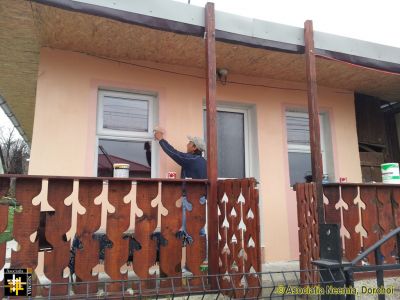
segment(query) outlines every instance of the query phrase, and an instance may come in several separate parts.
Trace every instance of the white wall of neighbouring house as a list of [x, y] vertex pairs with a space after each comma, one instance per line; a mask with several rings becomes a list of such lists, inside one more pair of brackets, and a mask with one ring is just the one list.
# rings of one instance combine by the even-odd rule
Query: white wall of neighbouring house
[[[139, 91], [157, 95], [159, 124], [166, 129], [166, 140], [184, 152], [186, 143], [186, 135], [203, 135], [203, 102], [205, 98], [205, 80], [200, 78], [159, 71], [128, 64], [119, 63], [78, 53], [42, 48], [41, 53], [29, 174], [38, 175], [95, 176], [97, 103], [99, 87], [104, 87], [116, 90]], [[231, 74], [229, 80], [262, 85], [258, 86], [231, 84], [217, 85], [217, 100], [225, 103], [238, 104], [255, 108], [255, 136], [258, 147], [258, 157], [252, 157], [259, 169], [256, 173], [249, 175], [257, 176], [260, 183], [260, 204], [262, 244], [264, 251], [264, 262], [298, 259], [297, 214], [295, 192], [289, 187], [288, 162], [285, 117], [285, 109], [293, 107], [306, 107], [307, 97], [305, 84], [249, 77]], [[347, 177], [349, 182], [361, 182], [361, 175], [356, 128], [353, 92], [319, 87], [318, 94], [320, 107], [328, 114], [331, 129], [332, 149], [334, 161], [334, 178]], [[204, 76], [204, 70], [144, 62], [139, 62], [160, 69], [200, 76]], [[179, 171], [179, 167], [160, 150], [158, 173], [156, 177], [164, 177], [167, 171]]]

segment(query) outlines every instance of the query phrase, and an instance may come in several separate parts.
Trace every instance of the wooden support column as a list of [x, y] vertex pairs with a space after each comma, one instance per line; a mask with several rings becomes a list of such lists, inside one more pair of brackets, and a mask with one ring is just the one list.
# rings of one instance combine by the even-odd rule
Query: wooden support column
[[218, 223], [217, 200], [217, 188], [218, 166], [217, 157], [218, 159], [217, 142], [217, 122], [216, 99], [216, 64], [215, 41], [215, 15], [214, 4], [209, 2], [205, 7], [205, 37], [206, 71], [206, 112], [207, 134], [207, 170], [209, 185], [207, 199], [208, 205], [208, 262], [209, 274], [217, 274], [219, 269], [218, 250], [217, 241], [218, 243]]
[[319, 223], [324, 223], [323, 195], [322, 186], [322, 182], [323, 170], [321, 150], [319, 116], [317, 93], [316, 68], [313, 32], [313, 24], [311, 20], [307, 20], [305, 23], [304, 33], [307, 79], [309, 124], [310, 134], [311, 158], [313, 180], [316, 185], [317, 205], [318, 217]]

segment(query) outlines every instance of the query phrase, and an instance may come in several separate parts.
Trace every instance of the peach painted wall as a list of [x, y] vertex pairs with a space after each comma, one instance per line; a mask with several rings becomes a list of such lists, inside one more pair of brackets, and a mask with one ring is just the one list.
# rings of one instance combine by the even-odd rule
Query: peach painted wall
[[[44, 48], [41, 52], [31, 156], [29, 173], [40, 175], [94, 176], [96, 132], [97, 92], [100, 87], [157, 93], [159, 102], [159, 123], [167, 130], [166, 139], [182, 151], [186, 148], [186, 134], [203, 135], [202, 107], [205, 96], [205, 81], [198, 78], [157, 71], [126, 64], [117, 63], [81, 54]], [[306, 106], [307, 95], [303, 84], [240, 76], [231, 76], [230, 80], [282, 87], [283, 89], [228, 84], [224, 86], [218, 83], [217, 94], [218, 101], [242, 103], [256, 106], [258, 132], [256, 136], [258, 143], [260, 178], [260, 194], [262, 222], [262, 246], [264, 246], [264, 261], [273, 261], [298, 259], [297, 217], [295, 195], [289, 187], [288, 165], [284, 111], [287, 106]], [[332, 133], [336, 177], [347, 176], [349, 181], [360, 182], [361, 178], [354, 110], [354, 99], [351, 91], [336, 90], [319, 87], [319, 104], [328, 111]], [[159, 168], [158, 177], [163, 177], [168, 170], [179, 170], [175, 163], [160, 151]], [[201, 70], [140, 62], [154, 67], [201, 76], [205, 73]], [[303, 90], [288, 90], [284, 88], [301, 89]]]

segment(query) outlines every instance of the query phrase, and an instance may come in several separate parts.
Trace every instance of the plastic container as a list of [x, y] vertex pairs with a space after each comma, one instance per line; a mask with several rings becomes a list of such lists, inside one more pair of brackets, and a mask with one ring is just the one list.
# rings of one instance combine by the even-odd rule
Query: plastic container
[[382, 180], [383, 183], [389, 183], [400, 184], [399, 164], [397, 163], [384, 163], [386, 164], [381, 164]]
[[124, 178], [129, 178], [129, 171], [130, 165], [128, 164], [119, 163], [115, 163], [114, 165], [113, 163], [113, 169], [114, 167], [113, 173], [113, 177]]

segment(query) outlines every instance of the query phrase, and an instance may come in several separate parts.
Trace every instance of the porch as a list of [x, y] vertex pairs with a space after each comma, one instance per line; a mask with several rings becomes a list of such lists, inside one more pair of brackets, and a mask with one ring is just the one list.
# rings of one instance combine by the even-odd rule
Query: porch
[[[211, 293], [210, 300], [225, 295], [249, 299], [257, 298], [266, 299], [281, 297], [278, 287], [305, 287], [311, 285], [345, 285], [346, 278], [323, 278], [310, 262], [319, 260], [319, 240], [315, 183], [296, 185], [298, 199], [300, 255], [300, 267], [296, 264], [278, 264], [261, 267], [258, 192], [255, 179], [223, 180], [218, 181], [217, 219], [218, 241], [209, 241], [217, 252], [207, 253], [207, 237], [201, 234], [201, 230], [206, 224], [206, 204], [197, 201], [206, 190], [208, 181], [201, 180], [92, 178], [10, 175], [0, 175], [0, 196], [3, 201], [0, 207], [0, 228], [4, 229], [0, 246], [0, 264], [7, 268], [21, 269], [29, 268], [34, 271], [32, 296], [58, 298], [73, 297], [98, 298], [160, 296], [204, 296]], [[326, 222], [342, 224], [344, 261], [350, 261], [396, 227], [399, 221], [400, 188], [396, 185], [374, 184], [348, 184], [324, 184], [324, 194], [328, 202], [324, 206]], [[186, 186], [187, 197], [194, 207], [188, 213], [187, 230], [193, 240], [182, 249], [182, 239], [177, 234], [182, 223], [181, 196], [183, 182]], [[399, 235], [381, 247], [384, 265], [395, 266], [399, 258]], [[5, 233], [10, 230], [17, 246], [10, 253], [6, 253]], [[217, 255], [218, 273], [214, 275], [209, 273], [207, 258], [211, 255]], [[19, 208], [14, 213], [13, 228], [7, 228], [8, 206], [6, 202]], [[377, 263], [371, 253], [361, 264], [373, 266]], [[375, 287], [373, 283], [361, 280], [356, 286]], [[386, 271], [385, 276], [399, 276], [399, 271]], [[46, 203], [52, 207], [51, 211], [40, 212]], [[384, 281], [393, 285], [397, 294], [396, 279]], [[106, 223], [102, 224], [102, 211], [106, 213]]]
[[[140, 95], [160, 97], [160, 118], [177, 132], [171, 139], [177, 143], [182, 142], [182, 128], [202, 135], [203, 104], [206, 110], [205, 126], [208, 136], [208, 181], [185, 181], [194, 200], [208, 188], [209, 204], [208, 208], [209, 224], [219, 224], [209, 227], [208, 236], [215, 243], [208, 247], [209, 278], [194, 277], [192, 285], [199, 287], [218, 278], [218, 284], [231, 286], [225, 289], [241, 298], [247, 285], [255, 295], [259, 292], [261, 264], [261, 234], [257, 190], [253, 179], [218, 181], [217, 114], [217, 86], [221, 102], [244, 102], [248, 107], [259, 106], [257, 113], [269, 120], [256, 122], [254, 128], [260, 127], [254, 140], [259, 146], [254, 153], [256, 169], [242, 177], [259, 177], [265, 200], [264, 233], [279, 228], [283, 234], [272, 240], [267, 233], [266, 255], [291, 255], [288, 245], [297, 238], [288, 228], [296, 229], [294, 204], [286, 190], [290, 185], [287, 172], [287, 145], [282, 118], [286, 103], [276, 91], [285, 90], [291, 106], [305, 108], [308, 95], [313, 177], [316, 183], [315, 198], [322, 202], [322, 162], [320, 156], [316, 70], [321, 93], [326, 99], [324, 105], [335, 111], [337, 136], [341, 169], [352, 173], [353, 178], [360, 177], [354, 167], [358, 146], [348, 149], [343, 145], [357, 145], [355, 128], [347, 126], [354, 117], [340, 119], [342, 115], [351, 116], [353, 109], [353, 90], [397, 100], [399, 76], [352, 66], [336, 60], [327, 50], [314, 48], [312, 23], [307, 21], [303, 45], [268, 41], [266, 36], [241, 41], [237, 35], [216, 31], [213, 6], [207, 4], [205, 26], [183, 26], [195, 30], [177, 35], [156, 22], [152, 25], [112, 19], [109, 15], [88, 15], [85, 11], [71, 12], [69, 7], [47, 6], [45, 1], [35, 1], [31, 7], [19, 5], [33, 17], [30, 21], [39, 32], [36, 61], [41, 63], [37, 77], [29, 78], [39, 90], [30, 89], [31, 105], [36, 103], [35, 129], [31, 127], [33, 114], [26, 119], [27, 136], [33, 136], [31, 174], [71, 174], [78, 173], [92, 176], [96, 171], [97, 142], [104, 137], [96, 126], [99, 91], [105, 87], [120, 91], [132, 91]], [[25, 223], [23, 229], [14, 228], [16, 239], [23, 247], [11, 254], [11, 266], [38, 268], [43, 257], [43, 273], [49, 280], [60, 284], [52, 292], [64, 296], [68, 291], [68, 280], [62, 275], [69, 262], [69, 246], [76, 232], [82, 240], [77, 244], [76, 269], [77, 282], [90, 282], [84, 286], [75, 285], [72, 289], [98, 291], [99, 287], [90, 283], [97, 281], [91, 271], [98, 263], [99, 239], [112, 248], [105, 248], [104, 271], [113, 281], [107, 288], [110, 292], [123, 289], [126, 282], [136, 291], [142, 287], [127, 281], [126, 262], [131, 258], [132, 268], [148, 290], [158, 286], [154, 276], [157, 272], [178, 286], [182, 283], [181, 242], [175, 235], [181, 222], [181, 211], [177, 205], [182, 182], [159, 179], [128, 179], [33, 176], [23, 177], [14, 176], [17, 184], [15, 199], [23, 202], [24, 210], [16, 215], [16, 221]], [[205, 225], [206, 207], [196, 203], [191, 214], [189, 226], [194, 236], [194, 243], [185, 248], [186, 261], [193, 275], [203, 275], [206, 255], [205, 240], [199, 233]], [[314, 244], [303, 247], [310, 240], [301, 238], [302, 255], [318, 257], [316, 234], [317, 215], [313, 211], [311, 223], [304, 223], [304, 214], [299, 213], [300, 228], [308, 224], [308, 230], [313, 230]], [[53, 208], [41, 218], [37, 198], [43, 189], [43, 181], [49, 190], [40, 196]], [[26, 113], [26, 109], [10, 91], [10, 104], [19, 116]], [[232, 74], [229, 81], [217, 80], [217, 66], [230, 68]], [[162, 168], [157, 172], [145, 170], [146, 174], [161, 174], [173, 166], [161, 158], [152, 165], [162, 163]], [[54, 248], [33, 258], [28, 254], [40, 252], [40, 243]], [[187, 114], [187, 119], [180, 121], [166, 117], [172, 115], [180, 108], [177, 114]], [[151, 141], [151, 127], [157, 124], [149, 122], [148, 133], [141, 142]], [[2, 178], [5, 195], [10, 185], [10, 176]], [[121, 46], [118, 53], [110, 41], [116, 36]], [[101, 195], [105, 198], [101, 210], [95, 200]], [[315, 203], [304, 195], [298, 197], [299, 202]], [[277, 242], [285, 239], [285, 247], [276, 247]], [[35, 237], [34, 233], [41, 221], [43, 225]], [[312, 269], [311, 265], [302, 265], [302, 269]], [[352, 160], [352, 165], [344, 167], [346, 161]], [[194, 109], [182, 108], [182, 102]], [[116, 265], [123, 266], [122, 274]], [[42, 295], [49, 293], [45, 287]], [[282, 62], [288, 69], [282, 70]]]

